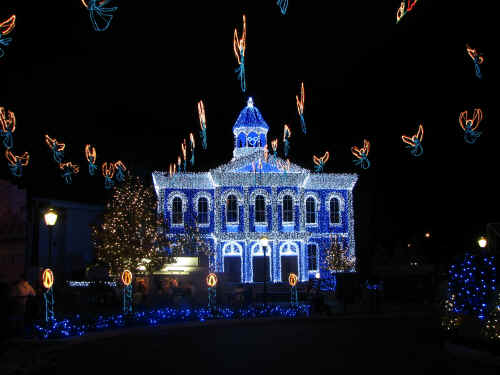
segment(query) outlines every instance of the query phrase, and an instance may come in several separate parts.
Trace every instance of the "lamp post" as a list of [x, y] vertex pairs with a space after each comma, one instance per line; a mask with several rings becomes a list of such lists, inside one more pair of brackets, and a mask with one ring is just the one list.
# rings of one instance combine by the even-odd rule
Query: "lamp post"
[[260, 240], [260, 244], [263, 250], [264, 260], [264, 269], [263, 290], [263, 300], [264, 304], [267, 304], [267, 281], [266, 283], [267, 277], [267, 260], [266, 249], [268, 245], [268, 241], [267, 237], [263, 236]]
[[53, 228], [57, 222], [58, 216], [57, 212], [54, 209], [50, 208], [44, 214], [44, 221], [49, 231], [49, 236], [48, 257], [48, 266], [51, 267], [52, 265], [52, 244]]
[[487, 238], [483, 236], [481, 236], [478, 240], [478, 244], [481, 249], [487, 248], [486, 247], [488, 243]]

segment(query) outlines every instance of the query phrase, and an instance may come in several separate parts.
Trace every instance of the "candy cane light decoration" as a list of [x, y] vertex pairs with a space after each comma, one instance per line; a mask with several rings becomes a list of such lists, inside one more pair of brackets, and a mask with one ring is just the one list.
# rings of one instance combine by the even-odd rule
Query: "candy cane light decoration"
[[304, 87], [304, 83], [302, 81], [301, 86], [301, 90], [300, 99], [298, 95], [296, 95], [296, 99], [297, 109], [300, 119], [300, 121], [303, 133], [306, 134], [306, 126], [304, 116], [305, 95]]
[[5, 55], [5, 51], [1, 48], [1, 46], [7, 46], [12, 42], [12, 38], [8, 37], [5, 37], [15, 28], [16, 14], [12, 15], [4, 21], [0, 22], [0, 58], [1, 58]]
[[237, 59], [239, 67], [234, 71], [238, 73], [238, 79], [241, 84], [241, 88], [242, 92], [246, 92], [245, 69], [245, 62], [246, 40], [246, 17], [247, 16], [243, 15], [243, 26], [242, 35], [239, 39], [237, 27], [234, 31], [233, 46], [234, 53]]

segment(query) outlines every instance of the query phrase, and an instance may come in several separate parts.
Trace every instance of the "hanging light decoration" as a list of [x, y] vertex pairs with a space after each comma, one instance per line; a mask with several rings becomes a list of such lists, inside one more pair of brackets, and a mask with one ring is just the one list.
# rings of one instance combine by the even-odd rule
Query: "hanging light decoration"
[[117, 7], [105, 7], [111, 0], [88, 0], [88, 4], [86, 0], [81, 0], [82, 4], [87, 8], [93, 27], [95, 31], [103, 31], [107, 30], [110, 25], [111, 21], [113, 17], [113, 13], [119, 8]]
[[234, 53], [237, 59], [239, 66], [235, 71], [238, 73], [238, 79], [241, 84], [241, 88], [242, 92], [246, 92], [245, 69], [245, 62], [246, 40], [246, 18], [243, 14], [243, 27], [241, 39], [239, 38], [237, 29], [235, 28], [234, 32], [233, 45]]
[[405, 135], [402, 135], [402, 141], [408, 145], [407, 148], [410, 149], [410, 154], [416, 157], [421, 156], [423, 153], [423, 148], [422, 143], [424, 132], [423, 126], [424, 125], [420, 124], [418, 129], [417, 134], [413, 135], [414, 136], [409, 137]]
[[95, 163], [96, 163], [96, 149], [89, 144], [88, 143], [85, 147], [85, 152], [86, 158], [89, 164], [89, 175], [94, 176], [98, 169], [98, 168]]
[[483, 114], [482, 109], [476, 108], [473, 115], [472, 119], [469, 119], [467, 110], [462, 112], [459, 117], [459, 123], [461, 127], [464, 131], [464, 138], [465, 142], [470, 144], [474, 144], [480, 136], [481, 132], [475, 130], [479, 127], [480, 122], [483, 120]]
[[0, 135], [3, 139], [3, 144], [5, 148], [9, 150], [13, 148], [13, 134], [16, 128], [16, 120], [15, 116], [13, 112], [9, 110], [6, 117], [5, 109], [2, 107], [0, 107]]
[[28, 152], [26, 152], [21, 156], [17, 156], [12, 153], [8, 148], [5, 152], [6, 159], [7, 159], [10, 170], [13, 176], [17, 177], [21, 177], [23, 172], [23, 167], [26, 167], [28, 165], [30, 156], [29, 156]]
[[13, 29], [15, 27], [16, 15], [11, 15], [9, 18], [1, 22], [0, 21], [0, 58], [2, 58], [5, 54], [4, 50], [1, 47], [3, 46], [7, 46], [12, 42], [12, 38], [8, 37], [6, 37]]
[[321, 157], [315, 157], [317, 156], [313, 155], [313, 161], [315, 165], [314, 170], [315, 168], [315, 172], [321, 173], [323, 170], [326, 163], [329, 159], [329, 153], [327, 150], [324, 155]]
[[59, 143], [55, 138], [53, 139], [51, 138], [47, 135], [45, 135], [45, 141], [51, 150], [53, 154], [53, 158], [56, 163], [61, 164], [64, 156], [65, 143]]
[[369, 162], [368, 156], [370, 149], [370, 143], [368, 140], [364, 139], [362, 148], [357, 148], [359, 147], [353, 146], [351, 149], [352, 154], [357, 158], [353, 160], [354, 164], [358, 165], [363, 169], [368, 169], [371, 165], [370, 160]]
[[306, 134], [306, 126], [304, 116], [305, 93], [304, 88], [304, 84], [302, 81], [301, 86], [301, 93], [300, 98], [296, 95], [297, 110], [300, 118], [300, 121], [303, 133]]

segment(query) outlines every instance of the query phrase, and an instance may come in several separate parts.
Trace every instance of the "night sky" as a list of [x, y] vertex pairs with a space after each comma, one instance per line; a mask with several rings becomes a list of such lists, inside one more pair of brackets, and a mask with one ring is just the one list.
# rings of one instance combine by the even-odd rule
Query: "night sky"
[[[374, 225], [370, 235], [378, 242], [407, 238], [429, 230], [442, 242], [461, 250], [472, 245], [472, 241], [485, 230], [486, 223], [499, 221], [497, 170], [498, 106], [493, 106], [494, 57], [493, 38], [493, 14], [490, 1], [453, 2], [420, 0], [398, 25], [395, 18], [400, 1], [343, 2], [290, 0], [287, 15], [281, 15], [275, 0], [160, 2], [176, 6], [157, 8], [156, 2], [112, 1], [119, 8], [107, 32], [94, 32], [87, 11], [79, 0], [48, 2], [1, 0], [0, 21], [15, 13], [17, 20], [10, 45], [0, 63], [0, 105], [16, 113], [15, 153], [30, 152], [31, 162], [19, 184], [31, 188], [35, 195], [100, 203], [108, 194], [102, 177], [89, 177], [84, 154], [86, 142], [96, 146], [98, 163], [121, 160], [136, 173], [166, 169], [178, 158], [181, 140], [199, 129], [196, 104], [202, 98], [207, 114], [208, 151], [197, 148], [195, 171], [204, 171], [231, 160], [233, 145], [232, 126], [250, 95], [271, 128], [268, 140], [282, 136], [284, 122], [292, 126], [291, 161], [312, 169], [312, 155], [331, 151], [325, 172], [359, 172], [358, 197], [367, 209], [356, 213]], [[66, 144], [65, 159], [78, 163], [82, 169], [71, 185], [65, 185], [43, 139], [46, 133]], [[241, 35], [242, 13], [247, 15], [247, 49], [246, 53], [247, 93], [242, 93], [234, 69], [238, 66], [231, 45], [235, 26]], [[481, 108], [486, 116], [479, 129], [484, 133], [474, 145], [466, 144], [458, 124], [459, 112]], [[425, 128], [423, 157], [413, 158], [400, 140], [401, 134], [413, 135], [421, 122]], [[370, 140], [372, 167], [364, 172], [352, 164], [351, 146], [361, 146], [364, 138]], [[302, 135], [294, 101], [302, 80], [305, 84], [307, 135]], [[484, 54], [483, 81], [475, 77], [474, 66], [465, 49], [466, 42]], [[4, 160], [0, 177], [14, 181]]]

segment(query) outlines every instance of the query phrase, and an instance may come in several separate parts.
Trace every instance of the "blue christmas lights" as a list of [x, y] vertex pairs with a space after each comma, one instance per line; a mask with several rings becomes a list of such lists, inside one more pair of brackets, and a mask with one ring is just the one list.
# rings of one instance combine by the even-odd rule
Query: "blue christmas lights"
[[58, 321], [52, 319], [45, 323], [35, 323], [35, 331], [43, 339], [61, 338], [71, 336], [81, 336], [88, 332], [135, 326], [154, 326], [167, 323], [185, 321], [198, 321], [202, 322], [209, 320], [238, 319], [242, 320], [263, 317], [280, 317], [285, 318], [306, 317], [310, 315], [310, 306], [301, 303], [291, 306], [282, 306], [269, 304], [265, 305], [261, 304], [240, 308], [217, 306], [174, 308], [170, 307], [157, 309], [129, 314], [120, 314], [108, 316], [100, 316], [84, 323], [78, 314], [73, 320], [66, 319]]
[[108, 29], [113, 18], [113, 14], [119, 7], [104, 7], [112, 0], [88, 0], [88, 5], [85, 0], [81, 0], [84, 6], [88, 9], [90, 18], [95, 31], [104, 31]]
[[287, 11], [288, 4], [288, 0], [277, 0], [277, 4], [279, 7], [282, 14], [285, 15]]
[[487, 314], [487, 305], [490, 294], [496, 287], [496, 277], [495, 256], [487, 256], [473, 255], [466, 253], [460, 263], [451, 266], [449, 271], [448, 296], [454, 298], [454, 309], [453, 313], [472, 315], [480, 319], [484, 319]]

